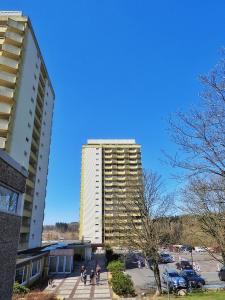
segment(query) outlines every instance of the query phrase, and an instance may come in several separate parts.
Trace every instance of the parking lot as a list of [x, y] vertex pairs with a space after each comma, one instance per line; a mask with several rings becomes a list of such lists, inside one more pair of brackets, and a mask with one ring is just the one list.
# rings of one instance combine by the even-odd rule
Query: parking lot
[[[218, 277], [218, 269], [222, 266], [216, 260], [206, 253], [195, 253], [193, 250], [193, 262], [197, 263], [200, 269], [198, 273], [205, 279], [206, 283], [206, 288], [212, 288], [225, 287], [225, 282], [221, 282]], [[128, 267], [126, 271], [132, 278], [134, 282], [136, 287], [140, 292], [147, 291], [155, 286], [155, 282], [153, 272], [149, 269], [145, 268], [143, 265], [141, 269], [138, 269], [137, 264], [137, 259], [129, 260]], [[188, 252], [184, 252], [182, 253], [170, 253], [174, 258], [175, 262], [166, 264], [160, 264], [160, 269], [161, 275], [166, 268], [171, 269], [176, 269], [176, 263], [181, 259], [187, 259], [191, 261], [191, 254]]]

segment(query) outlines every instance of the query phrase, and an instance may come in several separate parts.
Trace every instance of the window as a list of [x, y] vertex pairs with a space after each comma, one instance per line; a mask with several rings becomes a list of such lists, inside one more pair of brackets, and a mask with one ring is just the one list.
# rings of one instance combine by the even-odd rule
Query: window
[[35, 91], [35, 86], [32, 87], [33, 91]]
[[28, 124], [28, 128], [31, 128], [31, 124], [29, 122]]
[[34, 225], [36, 222], [35, 218], [33, 221]]
[[40, 179], [38, 179], [37, 182], [40, 183]]
[[29, 138], [27, 136], [26, 138], [26, 142], [29, 142]]
[[2, 186], [0, 186], [0, 210], [16, 213], [17, 212], [18, 194], [12, 190], [9, 189]]
[[32, 96], [31, 98], [31, 102], [34, 103], [34, 100]]
[[25, 151], [24, 150], [24, 155], [27, 156], [27, 152]]
[[38, 194], [40, 193], [36, 192], [36, 196], [40, 195]]
[[36, 63], [35, 67], [36, 65], [36, 69], [38, 69], [38, 64]]
[[41, 171], [41, 167], [39, 167], [39, 171]]
[[32, 116], [33, 113], [32, 110], [29, 110], [29, 114]]
[[36, 74], [35, 73], [34, 75], [35, 81], [37, 78]]
[[35, 210], [37, 210], [37, 205], [35, 205]]
[[26, 266], [16, 269], [15, 280], [17, 282], [20, 284], [25, 283], [27, 280], [27, 266]]
[[33, 277], [39, 274], [40, 272], [40, 260], [36, 260], [38, 261], [33, 261], [32, 264], [32, 272], [31, 273], [32, 277]]

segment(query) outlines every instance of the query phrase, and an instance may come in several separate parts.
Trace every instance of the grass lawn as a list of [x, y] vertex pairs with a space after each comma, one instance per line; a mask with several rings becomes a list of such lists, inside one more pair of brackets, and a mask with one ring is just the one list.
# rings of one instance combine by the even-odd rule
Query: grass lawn
[[[220, 300], [225, 300], [225, 292], [215, 292], [211, 291], [213, 292], [209, 292], [194, 294], [182, 297], [181, 296], [179, 297], [171, 296], [170, 299], [173, 300], [183, 299], [186, 300]], [[167, 300], [168, 298], [168, 296], [163, 296], [165, 297], [160, 297], [157, 299], [162, 300]]]

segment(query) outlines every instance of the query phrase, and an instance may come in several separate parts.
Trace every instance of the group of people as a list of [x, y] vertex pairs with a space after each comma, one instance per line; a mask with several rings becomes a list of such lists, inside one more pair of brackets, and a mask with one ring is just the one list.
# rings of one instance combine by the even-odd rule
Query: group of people
[[[97, 264], [95, 270], [93, 269], [91, 269], [89, 277], [90, 279], [90, 284], [93, 285], [94, 285], [96, 281], [97, 286], [98, 285], [100, 281], [100, 278], [101, 268], [99, 264]], [[83, 284], [86, 285], [87, 281], [88, 273], [87, 275], [87, 270], [85, 266], [82, 266], [81, 269], [81, 281], [85, 283]]]

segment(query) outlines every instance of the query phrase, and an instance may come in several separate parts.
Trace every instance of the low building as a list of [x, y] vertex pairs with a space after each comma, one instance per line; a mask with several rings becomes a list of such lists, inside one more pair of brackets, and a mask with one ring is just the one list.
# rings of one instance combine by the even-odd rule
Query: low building
[[24, 194], [27, 175], [27, 172], [23, 168], [4, 152], [0, 149], [0, 267], [0, 291], [1, 299], [7, 300], [11, 299], [15, 272], [17, 251], [18, 247], [23, 205], [22, 200], [22, 194]]
[[90, 242], [84, 241], [73, 241], [68, 242], [64, 242], [33, 249], [23, 251], [19, 251], [17, 256], [16, 271], [15, 280], [21, 284], [26, 286], [30, 286], [39, 279], [48, 277], [49, 275], [64, 274], [69, 274], [76, 270], [76, 268], [79, 268], [79, 262], [82, 260], [87, 261], [91, 259], [92, 250]]

